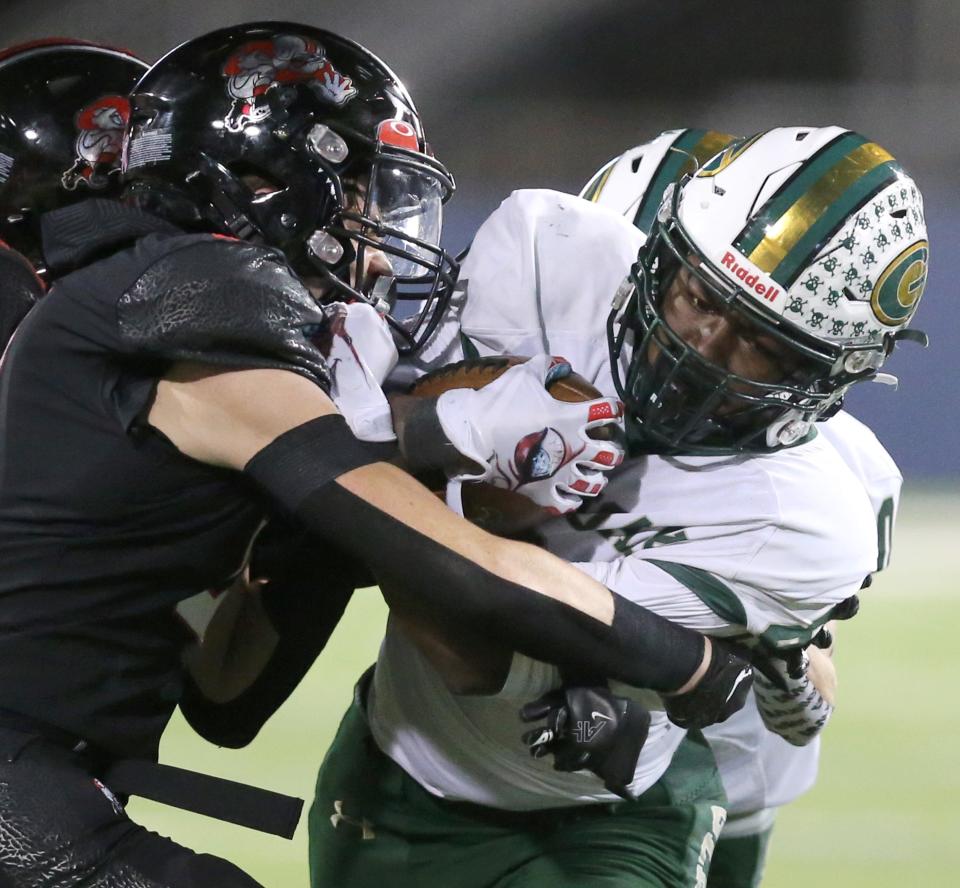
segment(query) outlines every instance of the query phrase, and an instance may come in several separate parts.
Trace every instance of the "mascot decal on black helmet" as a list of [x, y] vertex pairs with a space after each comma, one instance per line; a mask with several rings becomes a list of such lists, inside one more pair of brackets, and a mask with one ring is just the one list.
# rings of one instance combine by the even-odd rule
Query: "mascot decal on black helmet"
[[82, 183], [92, 189], [102, 189], [106, 187], [111, 175], [118, 172], [124, 131], [130, 116], [130, 102], [125, 96], [110, 95], [101, 97], [84, 108], [77, 114], [76, 125], [79, 132], [75, 145], [77, 157], [72, 167], [64, 172], [61, 181], [64, 188], [73, 191]]
[[253, 41], [243, 45], [224, 63], [223, 74], [228, 79], [227, 92], [235, 102], [223, 125], [231, 132], [238, 132], [248, 125], [255, 124], [269, 117], [271, 110], [265, 94], [272, 85], [308, 82], [318, 95], [336, 105], [342, 106], [358, 93], [350, 78], [341, 74], [328, 60], [323, 46], [314, 40], [292, 35], [277, 35], [273, 39]]

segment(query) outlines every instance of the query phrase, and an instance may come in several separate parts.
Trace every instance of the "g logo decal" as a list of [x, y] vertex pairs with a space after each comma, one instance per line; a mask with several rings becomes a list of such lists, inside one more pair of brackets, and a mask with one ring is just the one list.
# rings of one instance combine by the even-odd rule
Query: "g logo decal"
[[926, 240], [922, 240], [905, 249], [890, 263], [877, 280], [871, 296], [871, 305], [876, 316], [881, 323], [890, 326], [898, 326], [906, 323], [914, 311], [923, 291], [927, 276], [929, 245]]

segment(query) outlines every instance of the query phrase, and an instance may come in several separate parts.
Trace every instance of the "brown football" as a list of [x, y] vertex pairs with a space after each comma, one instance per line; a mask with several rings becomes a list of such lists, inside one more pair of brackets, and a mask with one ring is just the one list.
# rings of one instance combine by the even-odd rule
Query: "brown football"
[[[471, 482], [462, 485], [462, 500], [465, 518], [493, 533], [504, 536], [516, 536], [529, 531], [550, 516], [546, 511], [522, 494], [501, 488], [485, 482]], [[461, 388], [480, 389], [491, 383], [511, 367], [524, 362], [529, 358], [514, 356], [498, 356], [464, 360], [437, 369], [416, 380], [408, 394], [420, 397], [435, 397], [449, 390]], [[588, 401], [603, 397], [601, 393], [579, 374], [572, 374], [556, 380], [548, 386], [549, 393], [556, 399], [567, 402]]]

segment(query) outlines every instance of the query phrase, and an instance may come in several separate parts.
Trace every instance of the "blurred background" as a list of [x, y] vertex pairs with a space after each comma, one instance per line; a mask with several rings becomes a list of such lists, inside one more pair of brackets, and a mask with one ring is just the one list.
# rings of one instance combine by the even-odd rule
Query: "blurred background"
[[[849, 399], [849, 409], [873, 427], [903, 469], [908, 481], [891, 570], [869, 593], [860, 618], [842, 633], [839, 655], [842, 705], [825, 743], [823, 778], [816, 790], [786, 813], [774, 843], [767, 886], [851, 886], [954, 885], [952, 839], [960, 820], [955, 808], [960, 773], [950, 757], [959, 725], [952, 660], [952, 627], [960, 624], [952, 577], [960, 520], [958, 504], [960, 341], [955, 285], [960, 271], [960, 121], [955, 102], [960, 81], [960, 5], [950, 0], [725, 0], [517, 0], [376, 2], [372, 0], [150, 0], [1, 0], [0, 39], [7, 44], [56, 34], [125, 45], [150, 62], [183, 39], [232, 22], [271, 18], [309, 22], [352, 37], [383, 57], [407, 83], [425, 119], [429, 139], [460, 185], [447, 213], [446, 241], [452, 249], [463, 248], [482, 219], [515, 187], [538, 187], [577, 191], [602, 162], [664, 129], [695, 125], [743, 134], [780, 124], [840, 124], [860, 131], [886, 146], [916, 178], [925, 194], [932, 252], [930, 276], [916, 325], [932, 335], [928, 351], [905, 345], [886, 366], [901, 377], [900, 391], [866, 384]], [[212, 750], [175, 725], [164, 753], [168, 759], [309, 796], [312, 777], [360, 669], [374, 658], [384, 612], [375, 592], [359, 597], [307, 684], [250, 750], [238, 754]], [[296, 846], [153, 807], [139, 806], [145, 820], [183, 841], [250, 861], [251, 871], [269, 886], [305, 886], [303, 828]]]

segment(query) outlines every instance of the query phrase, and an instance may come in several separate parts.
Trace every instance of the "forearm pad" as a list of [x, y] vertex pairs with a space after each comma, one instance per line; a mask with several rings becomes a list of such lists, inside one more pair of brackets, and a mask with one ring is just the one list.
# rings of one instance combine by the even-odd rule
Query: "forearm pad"
[[[343, 488], [335, 480], [340, 473], [375, 460], [357, 451], [358, 444], [339, 417], [322, 417], [285, 434], [255, 456], [244, 470], [313, 535], [333, 542], [368, 565], [381, 583], [389, 583], [393, 595], [409, 613], [496, 638], [525, 655], [582, 673], [605, 675], [638, 687], [670, 692], [685, 684], [703, 659], [704, 638], [616, 595], [614, 622], [609, 626], [572, 607], [503, 578], [429, 538]], [[344, 436], [330, 420], [339, 420]]]
[[757, 670], [754, 677], [754, 690], [759, 712], [767, 729], [777, 734], [794, 746], [805, 746], [822, 731], [831, 717], [834, 707], [824, 699], [811, 679], [804, 671], [794, 678], [786, 668], [779, 668], [779, 662], [770, 660], [779, 673], [777, 682], [772, 681], [767, 675]]

